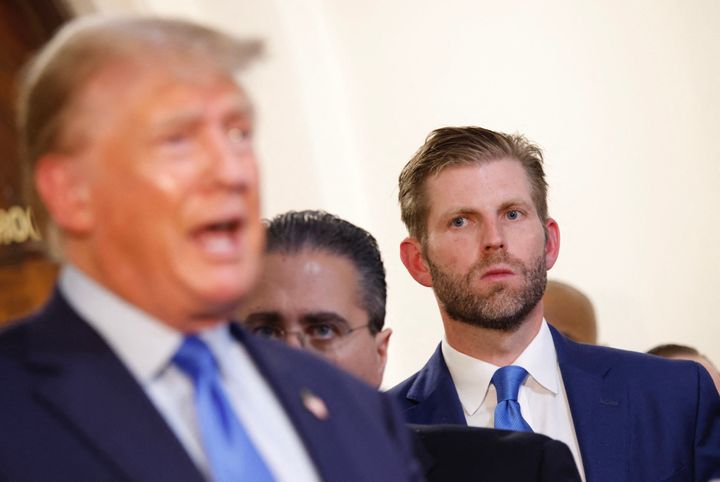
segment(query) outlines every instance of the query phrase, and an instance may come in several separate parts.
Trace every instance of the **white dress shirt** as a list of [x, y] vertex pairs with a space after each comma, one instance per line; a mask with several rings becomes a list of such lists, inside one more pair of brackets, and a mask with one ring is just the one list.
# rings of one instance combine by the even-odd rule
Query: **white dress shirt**
[[[183, 334], [162, 323], [109, 291], [70, 265], [65, 265], [60, 273], [59, 288], [73, 309], [98, 332], [143, 388], [204, 476], [209, 474], [208, 461], [203, 449], [194, 407], [192, 381], [170, 361], [183, 341]], [[217, 360], [223, 385], [237, 416], [277, 481], [320, 481], [317, 472], [298, 435], [272, 390], [257, 369], [244, 347], [233, 339], [226, 324], [197, 334], [207, 343]]]
[[[529, 374], [519, 391], [518, 400], [523, 417], [534, 431], [564, 442], [570, 448], [583, 480], [585, 480], [582, 461], [569, 405], [559, 366], [552, 336], [544, 319], [537, 335], [516, 360], [511, 364], [523, 367]], [[497, 396], [495, 388], [490, 382], [494, 373], [499, 367], [471, 357], [456, 350], [444, 339], [441, 345], [442, 352], [459, 396], [468, 425], [478, 427], [494, 427], [494, 413], [497, 403]]]

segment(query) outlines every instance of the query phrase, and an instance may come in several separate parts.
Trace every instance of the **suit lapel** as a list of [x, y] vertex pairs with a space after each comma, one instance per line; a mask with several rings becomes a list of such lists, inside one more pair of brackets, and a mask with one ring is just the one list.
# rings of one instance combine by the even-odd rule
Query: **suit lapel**
[[145, 480], [202, 481], [202, 477], [162, 417], [129, 372], [99, 336], [71, 310], [60, 295], [56, 294], [30, 335], [27, 363], [36, 380], [34, 386], [36, 395], [45, 407], [82, 440], [87, 444], [88, 450], [103, 459], [119, 473], [132, 480]]
[[629, 422], [629, 401], [625, 390], [621, 387], [613, 384], [609, 375], [612, 369], [602, 354], [566, 339], [550, 326], [552, 333], [565, 388], [582, 457], [587, 482], [611, 480], [626, 480], [630, 468], [629, 441], [631, 434], [631, 426]]
[[408, 399], [413, 401], [417, 404], [407, 409], [404, 414], [406, 419], [409, 423], [422, 424], [453, 424], [466, 425], [466, 421], [460, 401], [453, 381], [442, 354], [440, 345], [436, 350], [426, 364], [421, 370], [409, 388], [407, 394]]
[[327, 408], [320, 392], [310, 387], [306, 386], [290, 364], [278, 363], [272, 353], [258, 345], [266, 341], [250, 336], [233, 323], [231, 329], [232, 333], [245, 347], [265, 379], [274, 391], [301, 439], [322, 480], [351, 480], [362, 479], [362, 466], [351, 467], [353, 459], [347, 455], [353, 453], [353, 437], [342, 431], [340, 425], [332, 421], [333, 413], [329, 413], [327, 419], [323, 418], [320, 413], [311, 406], [313, 400], [320, 403], [323, 408]]

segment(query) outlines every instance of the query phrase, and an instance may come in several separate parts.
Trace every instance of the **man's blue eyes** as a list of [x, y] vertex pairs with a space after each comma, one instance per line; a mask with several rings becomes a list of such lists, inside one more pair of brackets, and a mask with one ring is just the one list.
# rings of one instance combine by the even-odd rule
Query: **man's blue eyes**
[[[458, 228], [465, 226], [467, 223], [467, 218], [460, 216], [451, 219], [451, 226]], [[521, 216], [521, 212], [518, 210], [511, 210], [505, 213], [505, 217], [509, 220], [518, 220]]]
[[465, 225], [466, 221], [466, 219], [462, 217], [455, 217], [451, 222], [454, 227], [461, 227]]

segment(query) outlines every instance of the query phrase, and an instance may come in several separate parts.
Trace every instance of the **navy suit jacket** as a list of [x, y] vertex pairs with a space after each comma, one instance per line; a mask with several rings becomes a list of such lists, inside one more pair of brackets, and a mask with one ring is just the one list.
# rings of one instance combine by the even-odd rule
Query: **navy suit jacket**
[[[587, 482], [707, 481], [714, 477], [720, 477], [720, 398], [707, 372], [695, 362], [674, 361], [633, 352], [576, 343], [564, 337], [551, 327], [552, 334], [578, 440]], [[421, 370], [389, 391], [403, 405], [406, 421], [415, 424], [467, 424], [452, 378], [439, 348]]]
[[[201, 482], [203, 478], [161, 415], [128, 370], [95, 331], [73, 311], [60, 294], [56, 293], [41, 312], [15, 325], [0, 335], [0, 480], [13, 482], [94, 481]], [[274, 391], [303, 442], [321, 478], [326, 481], [387, 481], [420, 480], [419, 467], [413, 458], [409, 434], [394, 403], [389, 398], [313, 356], [277, 343], [250, 336], [238, 328], [234, 332]], [[310, 392], [325, 402], [329, 415], [325, 420], [318, 419], [303, 403], [302, 395]]]

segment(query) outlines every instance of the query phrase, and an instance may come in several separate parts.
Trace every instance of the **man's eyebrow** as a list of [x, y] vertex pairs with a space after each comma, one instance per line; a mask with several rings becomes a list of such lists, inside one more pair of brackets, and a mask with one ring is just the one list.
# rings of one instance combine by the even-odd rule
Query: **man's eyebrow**
[[441, 214], [440, 219], [447, 219], [445, 218], [461, 215], [469, 215], [476, 214], [477, 210], [472, 208], [466, 207], [458, 207], [447, 210]]
[[500, 207], [500, 211], [504, 211], [513, 208], [517, 208], [519, 207], [525, 209], [530, 209], [534, 208], [534, 204], [521, 199], [513, 199], [515, 200], [510, 200], [503, 203]]
[[[157, 117], [154, 129], [159, 131], [170, 130], [176, 128], [188, 128], [203, 121], [204, 111], [200, 108], [191, 108], [183, 110], [170, 112]], [[252, 105], [241, 100], [229, 103], [221, 117], [226, 121], [236, 119], [241, 119], [251, 121], [254, 119], [254, 110]]]
[[300, 320], [301, 324], [315, 324], [332, 322], [347, 325], [345, 326], [350, 326], [349, 322], [343, 317], [336, 312], [326, 311], [320, 311], [318, 312], [314, 312], [306, 313], [302, 316]]
[[240, 321], [247, 323], [256, 323], [254, 324], [263, 323], [277, 325], [281, 325], [283, 318], [278, 312], [270, 311], [262, 311], [260, 312], [255, 312], [248, 314], [245, 318]]
[[255, 119], [255, 112], [254, 105], [248, 102], [239, 101], [235, 102], [229, 112], [230, 116], [240, 116], [248, 119], [252, 121]]
[[200, 110], [193, 109], [191, 110], [178, 111], [157, 117], [151, 127], [151, 132], [164, 132], [169, 130], [190, 128], [202, 121], [202, 114]]

